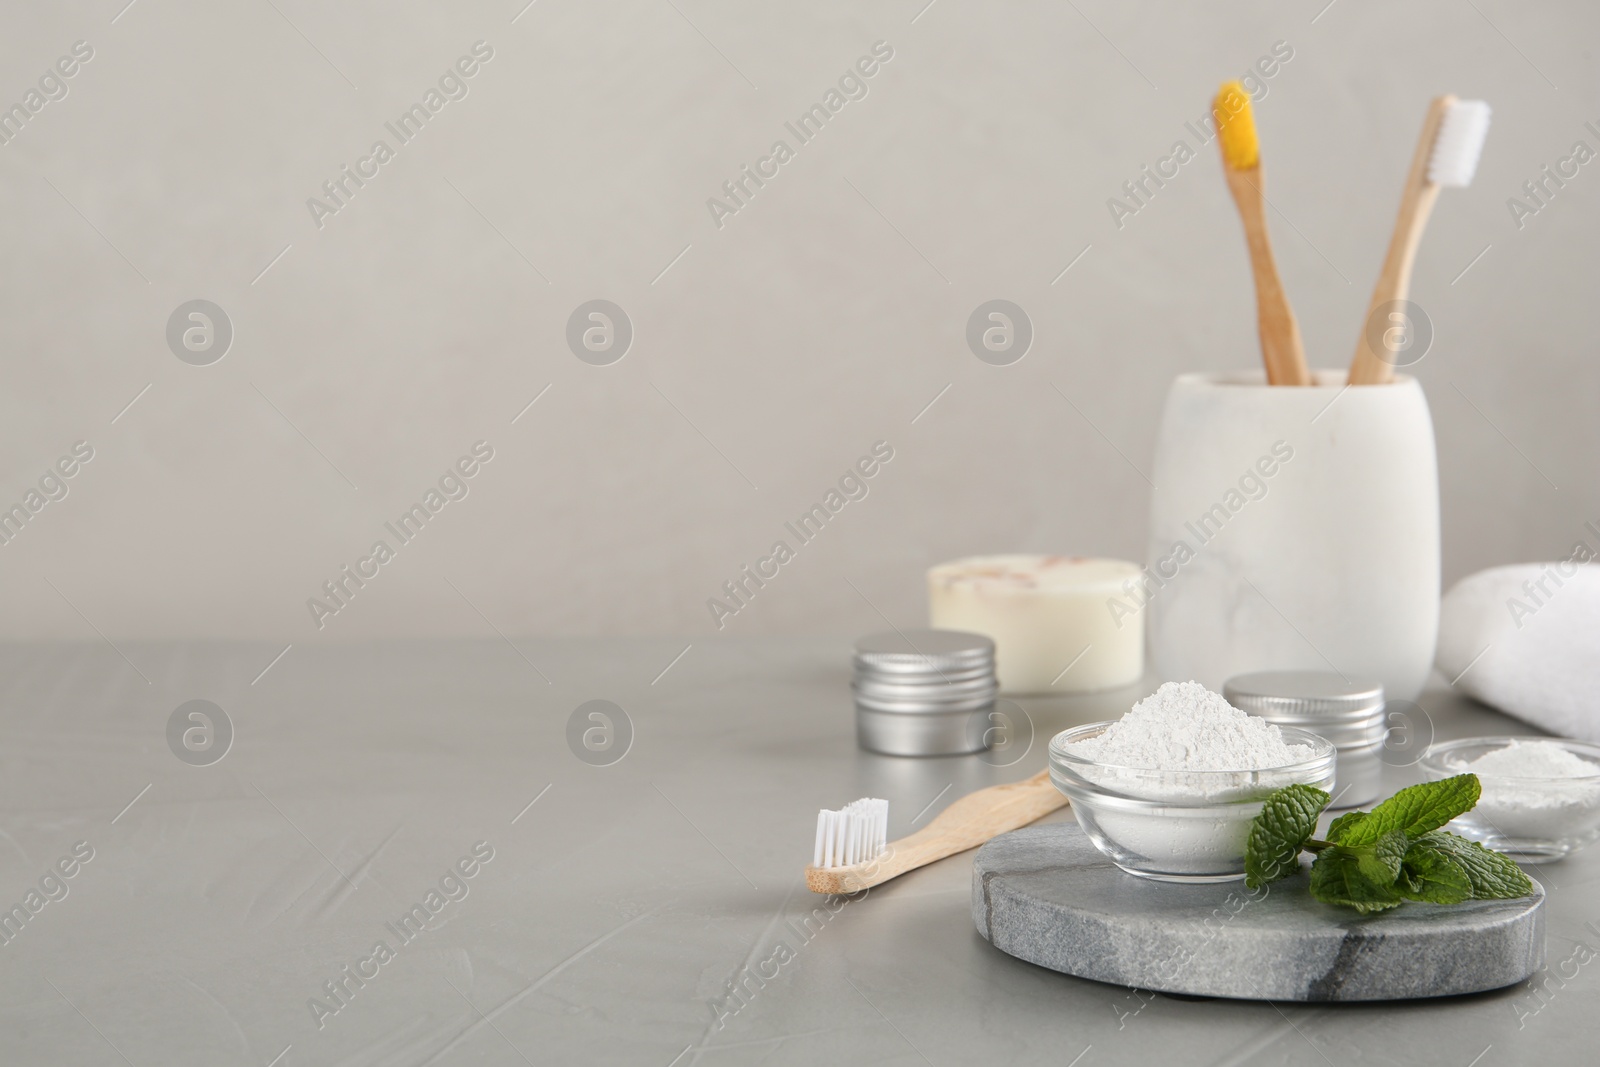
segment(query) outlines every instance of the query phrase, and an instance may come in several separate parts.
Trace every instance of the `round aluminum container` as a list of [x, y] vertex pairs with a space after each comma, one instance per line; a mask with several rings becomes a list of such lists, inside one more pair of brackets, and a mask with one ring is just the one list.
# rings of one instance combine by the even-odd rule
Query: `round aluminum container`
[[880, 633], [863, 638], [855, 645], [853, 689], [860, 747], [883, 754], [909, 756], [940, 756], [965, 754], [986, 748], [985, 712], [992, 707], [997, 691], [993, 641], [982, 635], [953, 631], [918, 629]]
[[1265, 671], [1235, 676], [1224, 683], [1223, 696], [1231, 705], [1279, 725], [1308, 729], [1333, 743], [1338, 751], [1333, 808], [1354, 808], [1375, 799], [1380, 793], [1381, 752], [1386, 733], [1385, 702], [1383, 686], [1368, 679], [1347, 678], [1332, 672], [1306, 671]]

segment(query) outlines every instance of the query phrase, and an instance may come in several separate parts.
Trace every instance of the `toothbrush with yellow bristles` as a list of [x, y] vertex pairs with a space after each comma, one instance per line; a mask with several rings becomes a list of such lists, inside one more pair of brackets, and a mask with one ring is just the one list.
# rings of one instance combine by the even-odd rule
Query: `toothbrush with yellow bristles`
[[1258, 324], [1267, 381], [1271, 385], [1312, 385], [1298, 328], [1278, 274], [1269, 239], [1265, 215], [1265, 198], [1262, 192], [1258, 141], [1249, 97], [1240, 82], [1225, 82], [1216, 96], [1214, 107], [1225, 176], [1245, 228], [1257, 298]]

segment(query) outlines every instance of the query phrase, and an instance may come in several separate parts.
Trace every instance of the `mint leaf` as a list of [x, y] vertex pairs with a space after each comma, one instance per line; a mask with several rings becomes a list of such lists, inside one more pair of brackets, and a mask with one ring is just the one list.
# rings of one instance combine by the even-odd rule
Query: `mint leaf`
[[1342, 845], [1332, 845], [1319, 853], [1311, 869], [1310, 890], [1315, 898], [1326, 903], [1350, 907], [1363, 914], [1391, 909], [1404, 902], [1400, 891], [1393, 886], [1376, 883], [1362, 872], [1361, 857], [1353, 850]]
[[1407, 899], [1442, 904], [1456, 904], [1473, 897], [1472, 881], [1465, 868], [1454, 860], [1448, 851], [1425, 839], [1412, 845], [1406, 853], [1398, 882], [1399, 889]]
[[1247, 843], [1245, 859], [1247, 887], [1254, 889], [1297, 873], [1299, 869], [1298, 855], [1314, 831], [1319, 816], [1331, 799], [1327, 792], [1309, 785], [1297, 784], [1280, 789], [1267, 798], [1260, 813], [1253, 820]]
[[1532, 881], [1509, 857], [1439, 828], [1475, 805], [1482, 790], [1476, 775], [1465, 774], [1404, 789], [1368, 812], [1351, 811], [1331, 821], [1323, 842], [1312, 838], [1316, 821], [1329, 801], [1328, 794], [1311, 786], [1294, 785], [1271, 795], [1252, 824], [1246, 851], [1246, 885], [1255, 889], [1296, 872], [1299, 852], [1309, 847], [1318, 853], [1310, 871], [1309, 890], [1316, 899], [1367, 914], [1385, 911], [1410, 900], [1448, 905], [1471, 899], [1503, 899], [1525, 896], [1535, 891]]
[[1393, 886], [1399, 877], [1403, 860], [1412, 843], [1403, 831], [1395, 830], [1385, 835], [1372, 845], [1355, 847], [1345, 846], [1356, 858], [1358, 867], [1364, 877], [1372, 883], [1386, 887]]
[[1342, 843], [1344, 835], [1352, 829], [1354, 825], [1367, 818], [1368, 813], [1360, 811], [1349, 811], [1333, 820], [1330, 824], [1326, 836], [1327, 840], [1335, 844]]
[[1488, 849], [1477, 843], [1445, 831], [1434, 831], [1418, 837], [1416, 844], [1446, 856], [1462, 869], [1469, 881], [1472, 897], [1479, 899], [1505, 899], [1526, 896], [1533, 892], [1533, 882], [1509, 857]]
[[1413, 840], [1444, 825], [1457, 816], [1471, 809], [1479, 798], [1481, 787], [1476, 775], [1470, 773], [1404, 788], [1376, 807], [1364, 819], [1347, 821], [1340, 829], [1339, 844], [1353, 846], [1374, 844], [1381, 838], [1394, 831], [1402, 831]]

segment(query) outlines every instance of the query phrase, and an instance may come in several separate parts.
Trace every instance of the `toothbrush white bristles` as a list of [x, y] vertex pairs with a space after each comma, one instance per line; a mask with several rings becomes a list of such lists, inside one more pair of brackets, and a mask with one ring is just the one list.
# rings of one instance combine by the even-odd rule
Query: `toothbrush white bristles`
[[1463, 101], [1447, 94], [1431, 101], [1405, 183], [1390, 245], [1369, 303], [1347, 381], [1348, 385], [1382, 385], [1393, 381], [1397, 354], [1388, 348], [1383, 325], [1393, 321], [1393, 307], [1408, 300], [1411, 275], [1417, 250], [1426, 222], [1442, 189], [1467, 187], [1474, 176], [1490, 123], [1490, 106], [1482, 100]]
[[813, 866], [822, 869], [854, 865], [873, 859], [885, 850], [887, 842], [887, 801], [882, 799], [862, 798], [837, 811], [821, 810], [818, 816]]
[[1444, 187], [1467, 187], [1473, 179], [1489, 128], [1491, 113], [1490, 106], [1483, 100], [1458, 100], [1451, 103], [1441, 123], [1430, 154], [1427, 176], [1428, 182]]
[[887, 843], [888, 802], [880, 799], [861, 799], [839, 811], [819, 812], [813, 862], [805, 870], [806, 888], [817, 894], [846, 895], [860, 892], [942, 859], [976, 847], [1001, 834], [1026, 825], [1064, 806], [1067, 798], [1052, 785], [1047, 769], [1023, 781], [990, 786], [959, 798], [915, 832]]

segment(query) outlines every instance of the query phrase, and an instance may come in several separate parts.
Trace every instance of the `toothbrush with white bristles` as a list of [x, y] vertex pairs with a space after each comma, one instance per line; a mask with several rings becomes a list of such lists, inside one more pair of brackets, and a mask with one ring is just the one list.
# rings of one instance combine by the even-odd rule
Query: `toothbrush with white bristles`
[[1397, 351], [1390, 347], [1391, 322], [1405, 330], [1410, 325], [1387, 316], [1381, 324], [1372, 321], [1387, 304], [1407, 300], [1413, 263], [1421, 236], [1440, 188], [1465, 188], [1472, 181], [1486, 137], [1491, 113], [1487, 102], [1446, 96], [1435, 99], [1429, 109], [1402, 196], [1399, 214], [1385, 261], [1366, 313], [1348, 379], [1350, 385], [1385, 384], [1392, 380]]
[[873, 887], [914, 869], [983, 844], [999, 834], [1023, 827], [1067, 805], [1066, 797], [1055, 788], [1046, 769], [1025, 780], [988, 787], [957, 799], [922, 829], [891, 843], [886, 842], [888, 801], [863, 797], [838, 811], [820, 810], [812, 864], [805, 869], [807, 888], [820, 894], [849, 894]]
[[831, 868], [863, 863], [881, 854], [886, 847], [888, 801], [880, 799], [864, 798], [847, 805], [839, 811], [819, 810], [813, 865], [820, 868]]

